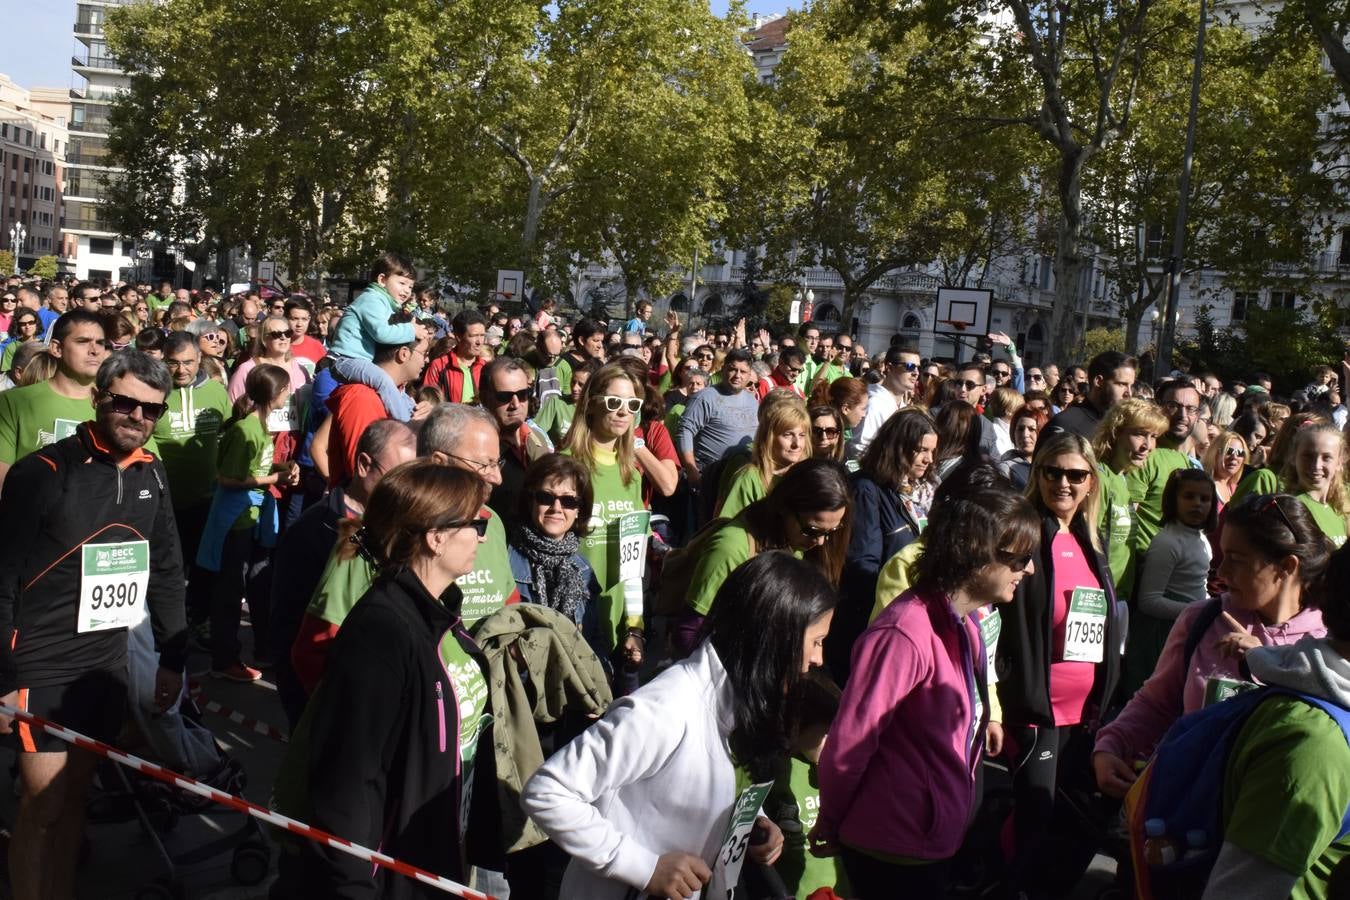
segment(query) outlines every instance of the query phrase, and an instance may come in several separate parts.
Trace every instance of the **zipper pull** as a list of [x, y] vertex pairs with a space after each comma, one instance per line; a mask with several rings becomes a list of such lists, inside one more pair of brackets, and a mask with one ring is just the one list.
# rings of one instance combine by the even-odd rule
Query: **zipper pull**
[[435, 686], [435, 691], [438, 701], [443, 701], [443, 689], [442, 684], [438, 679]]

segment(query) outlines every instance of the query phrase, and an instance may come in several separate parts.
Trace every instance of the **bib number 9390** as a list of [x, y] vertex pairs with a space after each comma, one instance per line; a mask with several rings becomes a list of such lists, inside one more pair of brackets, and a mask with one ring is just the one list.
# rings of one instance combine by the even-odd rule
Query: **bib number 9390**
[[149, 568], [149, 546], [147, 541], [132, 541], [118, 544], [92, 544], [81, 547], [81, 575], [77, 631], [83, 633], [136, 626], [145, 615], [145, 597], [148, 586]]

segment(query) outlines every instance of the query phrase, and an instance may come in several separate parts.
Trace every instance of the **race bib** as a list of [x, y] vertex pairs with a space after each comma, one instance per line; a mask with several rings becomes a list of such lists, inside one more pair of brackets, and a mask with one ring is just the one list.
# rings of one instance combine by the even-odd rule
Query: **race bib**
[[296, 395], [292, 394], [284, 405], [272, 411], [267, 418], [267, 429], [269, 433], [276, 433], [298, 431], [300, 427], [301, 417]]
[[149, 572], [149, 546], [147, 540], [113, 544], [88, 544], [81, 547], [81, 574], [77, 632], [86, 633], [135, 626], [144, 618]]
[[732, 900], [750, 841], [752, 831], [760, 810], [774, 783], [769, 782], [749, 786], [742, 792], [733, 808], [724, 841], [718, 851], [706, 896], [715, 900]]
[[641, 617], [643, 613], [643, 577], [645, 573], [645, 560], [649, 539], [650, 512], [644, 510], [623, 514], [616, 522], [618, 537], [619, 579], [623, 585], [625, 614], [630, 617]]
[[1105, 591], [1097, 588], [1077, 587], [1071, 594], [1065, 626], [1064, 649], [1062, 659], [1066, 662], [1078, 662], [1101, 663], [1104, 658], [1105, 628], [1108, 609], [1108, 603]]
[[998, 641], [1001, 631], [1001, 617], [998, 611], [991, 606], [981, 610], [981, 617], [979, 621], [980, 630], [986, 653], [986, 670], [987, 684], [991, 686], [996, 684], [998, 680], [995, 667]]

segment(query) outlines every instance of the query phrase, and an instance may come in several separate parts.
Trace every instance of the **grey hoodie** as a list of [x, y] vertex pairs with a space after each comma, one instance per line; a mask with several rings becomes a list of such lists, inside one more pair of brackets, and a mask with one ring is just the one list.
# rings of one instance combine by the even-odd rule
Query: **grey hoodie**
[[[1350, 709], [1350, 661], [1330, 646], [1325, 638], [1306, 637], [1292, 645], [1259, 647], [1248, 652], [1246, 659], [1251, 674], [1261, 683], [1286, 688], [1331, 701]], [[1265, 900], [1288, 897], [1302, 877], [1302, 873], [1292, 874], [1226, 841], [1213, 869], [1202, 900]]]

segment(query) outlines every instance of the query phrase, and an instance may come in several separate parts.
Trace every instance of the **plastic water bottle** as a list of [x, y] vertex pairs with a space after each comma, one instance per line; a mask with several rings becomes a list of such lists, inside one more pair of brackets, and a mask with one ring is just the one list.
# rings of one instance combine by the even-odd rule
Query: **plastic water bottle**
[[1162, 866], [1169, 865], [1175, 862], [1177, 858], [1177, 846], [1166, 834], [1165, 822], [1161, 819], [1148, 819], [1144, 824], [1145, 838], [1144, 850], [1145, 858], [1151, 866]]
[[1208, 849], [1208, 839], [1206, 831], [1202, 829], [1193, 829], [1186, 832], [1186, 850], [1183, 858], [1191, 858], [1200, 856], [1206, 853]]

